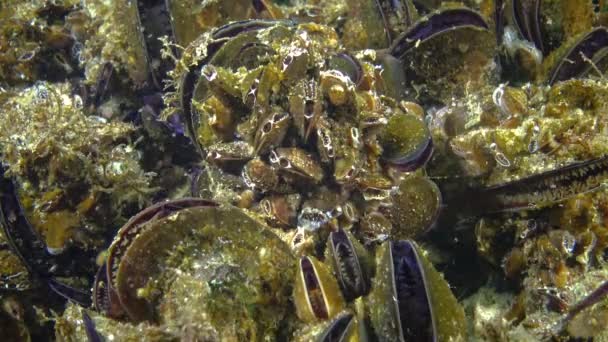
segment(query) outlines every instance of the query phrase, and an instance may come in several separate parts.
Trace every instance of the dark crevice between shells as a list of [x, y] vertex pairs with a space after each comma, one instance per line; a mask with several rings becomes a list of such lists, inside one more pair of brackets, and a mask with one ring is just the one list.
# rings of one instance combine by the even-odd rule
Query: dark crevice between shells
[[403, 340], [414, 341], [434, 341], [433, 322], [432, 314], [423, 272], [415, 250], [411, 242], [405, 241], [391, 242], [391, 256], [393, 271], [393, 277], [395, 293], [397, 301], [399, 325]]
[[306, 294], [313, 312], [318, 319], [328, 319], [328, 314], [320, 283], [313, 265], [309, 258], [305, 257], [301, 257], [300, 263], [305, 285]]
[[[165, 0], [137, 0], [138, 16], [138, 20], [141, 31], [142, 42], [146, 51], [147, 61], [150, 72], [150, 80], [156, 90], [163, 90], [164, 87], [162, 83], [166, 77], [168, 72], [173, 69], [174, 65], [173, 61], [162, 56], [163, 43], [159, 38], [167, 35], [174, 42], [174, 35], [168, 8]], [[173, 48], [173, 53], [177, 58], [178, 54], [177, 49]]]
[[93, 97], [93, 103], [92, 103], [95, 108], [99, 107], [105, 99], [108, 92], [108, 87], [112, 78], [114, 72], [114, 68], [111, 62], [106, 62], [103, 66], [101, 71], [97, 79], [95, 90]]
[[396, 38], [389, 49], [390, 54], [398, 58], [402, 58], [410, 50], [415, 47], [421, 42], [427, 40], [436, 35], [456, 29], [466, 27], [470, 27], [487, 30], [488, 25], [480, 14], [468, 9], [448, 9], [431, 15], [422, 19], [415, 23], [411, 29]]
[[505, 2], [502, 0], [495, 0], [494, 5], [494, 12], [495, 30], [497, 46], [501, 45], [504, 32], [504, 16]]

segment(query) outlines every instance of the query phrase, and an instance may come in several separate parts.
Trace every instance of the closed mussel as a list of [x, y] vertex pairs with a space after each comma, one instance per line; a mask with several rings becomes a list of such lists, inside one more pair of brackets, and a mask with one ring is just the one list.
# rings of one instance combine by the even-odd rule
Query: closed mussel
[[466, 329], [464, 311], [459, 305], [447, 283], [424, 256], [418, 246], [410, 240], [401, 240], [384, 243], [377, 252], [377, 275], [374, 279], [372, 292], [369, 297], [370, 317], [376, 334], [381, 341], [464, 341]]
[[410, 175], [403, 179], [396, 190], [392, 191], [391, 197], [392, 205], [389, 209], [389, 216], [392, 222], [393, 228], [391, 235], [394, 239], [412, 238], [421, 234], [429, 230], [436, 221], [440, 211], [442, 201], [441, 192], [435, 183], [430, 179], [426, 177], [415, 175]]
[[337, 283], [327, 266], [318, 261], [316, 258], [309, 256], [302, 256], [298, 262], [294, 292], [294, 300], [298, 317], [302, 320], [308, 322], [323, 320], [333, 317], [344, 308], [345, 303]]
[[427, 127], [422, 118], [412, 114], [397, 113], [389, 118], [386, 126], [380, 137], [380, 141], [382, 145], [383, 151], [382, 157], [389, 165], [402, 171], [411, 171], [421, 167], [430, 159], [433, 151], [433, 146], [431, 136]]
[[353, 313], [346, 311], [337, 315], [337, 317], [331, 321], [310, 325], [301, 330], [296, 332], [293, 341], [307, 341], [330, 342], [354, 342], [365, 341], [364, 338], [360, 332], [362, 325]]

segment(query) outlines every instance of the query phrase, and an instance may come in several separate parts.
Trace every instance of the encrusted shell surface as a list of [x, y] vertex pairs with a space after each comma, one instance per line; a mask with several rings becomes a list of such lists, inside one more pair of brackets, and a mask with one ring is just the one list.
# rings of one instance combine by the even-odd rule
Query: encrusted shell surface
[[[117, 279], [117, 291], [123, 305], [135, 321], [152, 319], [161, 322], [178, 322], [196, 317], [205, 317], [219, 332], [224, 328], [230, 329], [235, 324], [248, 327], [235, 332], [236, 336], [251, 334], [262, 336], [273, 336], [276, 332], [275, 322], [281, 319], [287, 312], [278, 308], [285, 307], [293, 274], [293, 259], [287, 245], [263, 226], [234, 207], [201, 207], [182, 210], [165, 218], [148, 223], [133, 241], [120, 262]], [[180, 305], [187, 297], [191, 300], [187, 307]]]

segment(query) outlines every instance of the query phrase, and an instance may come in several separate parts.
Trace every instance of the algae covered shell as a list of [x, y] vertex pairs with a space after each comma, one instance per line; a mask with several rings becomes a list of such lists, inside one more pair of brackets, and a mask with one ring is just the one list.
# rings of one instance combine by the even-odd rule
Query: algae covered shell
[[431, 228], [438, 216], [440, 211], [442, 200], [441, 192], [435, 183], [429, 178], [416, 175], [411, 175], [403, 179], [397, 190], [393, 192], [391, 197], [393, 205], [389, 215], [393, 225], [392, 234], [393, 239], [406, 238], [411, 238], [419, 235]]
[[424, 165], [429, 159], [433, 150], [431, 135], [422, 118], [412, 114], [398, 113], [389, 118], [385, 130], [381, 136], [380, 140], [383, 148], [383, 159], [390, 165], [402, 171], [412, 171]]
[[390, 241], [382, 245], [377, 252], [377, 274], [373, 282], [373, 289], [369, 296], [370, 316], [375, 332], [381, 341], [464, 341], [466, 337], [466, 327], [464, 311], [455, 298], [447, 283], [424, 256], [420, 248], [413, 242], [409, 240]]
[[[235, 332], [237, 338], [242, 338], [248, 334], [260, 336], [275, 336], [276, 322], [282, 319], [287, 311], [277, 308], [285, 308], [292, 279], [294, 261], [288, 246], [260, 223], [252, 219], [239, 209], [231, 206], [198, 206], [177, 210], [164, 217], [143, 223], [137, 235], [132, 239], [118, 263], [115, 284], [115, 289], [122, 305], [134, 322], [145, 320], [161, 323], [192, 319], [192, 317], [204, 317], [219, 332], [234, 324], [244, 326], [242, 330]], [[181, 300], [190, 301], [192, 306], [183, 307]]]
[[327, 266], [320, 262], [315, 258], [311, 256], [302, 256], [298, 263], [294, 287], [294, 300], [298, 317], [304, 321], [309, 322], [328, 319], [333, 317], [344, 308], [345, 303], [337, 283]]

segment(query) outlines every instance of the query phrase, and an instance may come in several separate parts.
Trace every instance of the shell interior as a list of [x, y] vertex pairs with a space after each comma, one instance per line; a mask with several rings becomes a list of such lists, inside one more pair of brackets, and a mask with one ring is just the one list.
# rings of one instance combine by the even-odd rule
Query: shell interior
[[434, 327], [431, 305], [428, 297], [424, 275], [419, 263], [414, 247], [409, 241], [397, 241], [391, 243], [391, 261], [393, 268], [393, 285], [397, 302], [400, 335], [404, 340], [419, 341], [435, 341]]
[[367, 292], [367, 287], [363, 278], [363, 273], [357, 256], [355, 252], [354, 248], [345, 232], [341, 229], [330, 234], [334, 257], [339, 275], [340, 284], [347, 300], [355, 298]]
[[300, 261], [301, 273], [305, 287], [306, 298], [311, 310], [318, 319], [326, 319], [329, 317], [328, 312], [328, 305], [326, 302], [325, 296], [321, 287], [317, 273], [311, 261], [308, 257], [302, 257]]

